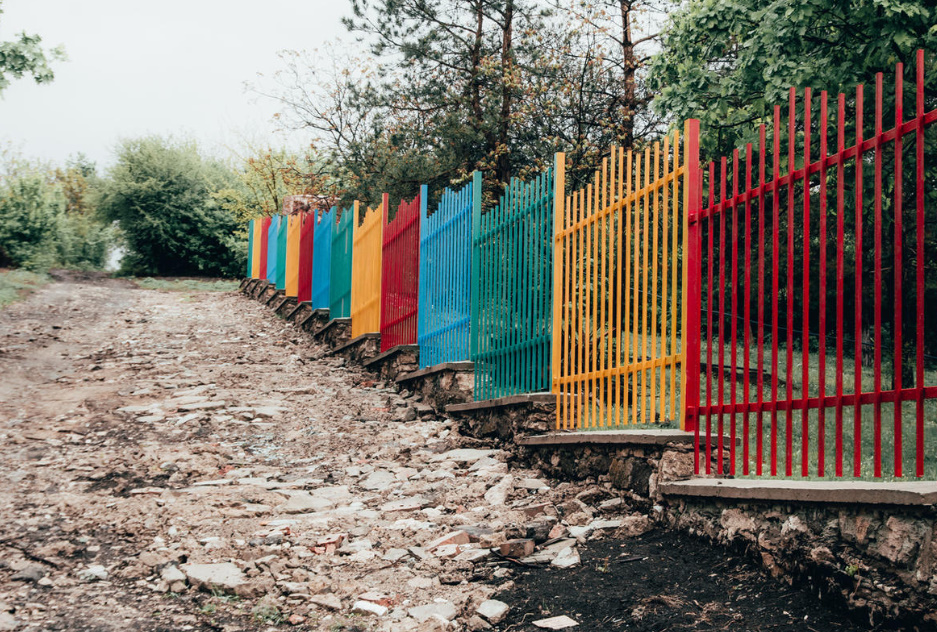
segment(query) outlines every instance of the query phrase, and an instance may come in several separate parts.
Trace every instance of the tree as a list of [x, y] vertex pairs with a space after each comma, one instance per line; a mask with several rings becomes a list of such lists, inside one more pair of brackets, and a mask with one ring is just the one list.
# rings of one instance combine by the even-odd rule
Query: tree
[[[15, 39], [8, 41], [0, 41], [0, 95], [10, 85], [11, 79], [18, 79], [30, 74], [37, 84], [51, 82], [55, 76], [49, 62], [65, 59], [64, 49], [60, 47], [49, 50], [41, 48], [41, 36], [22, 32]], [[2, 14], [2, 0], [0, 0], [0, 14]]]
[[650, 81], [652, 90], [659, 93], [654, 106], [676, 126], [689, 117], [701, 119], [703, 149], [711, 156], [728, 155], [735, 146], [755, 141], [758, 125], [768, 122], [774, 104], [784, 103], [789, 86], [807, 87], [851, 94], [856, 84], [869, 82], [877, 72], [892, 73], [897, 62], [913, 60], [913, 50], [922, 47], [937, 53], [937, 6], [913, 0], [811, 0], [804, 2], [788, 0], [742, 0], [734, 3], [717, 0], [691, 0], [671, 16], [660, 52], [651, 62]]
[[202, 156], [195, 144], [154, 137], [122, 141], [118, 149], [117, 161], [102, 184], [98, 210], [106, 219], [118, 223], [130, 249], [123, 263], [126, 271], [141, 274], [179, 275], [239, 275], [245, 253], [237, 232], [239, 227], [233, 214], [223, 208], [212, 193], [233, 186], [234, 176], [219, 162]]

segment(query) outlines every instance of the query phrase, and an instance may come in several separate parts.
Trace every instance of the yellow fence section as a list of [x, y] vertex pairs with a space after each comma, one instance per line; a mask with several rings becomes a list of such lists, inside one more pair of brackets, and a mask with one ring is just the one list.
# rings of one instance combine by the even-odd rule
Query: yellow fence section
[[299, 256], [301, 229], [301, 216], [297, 214], [288, 214], [287, 245], [286, 263], [285, 274], [285, 296], [290, 297], [298, 297]]
[[362, 220], [359, 203], [355, 202], [355, 216], [356, 228], [354, 233], [351, 298], [352, 338], [367, 333], [380, 332], [381, 267], [382, 261], [382, 229], [388, 206], [388, 195], [384, 193], [381, 206], [367, 209]]
[[684, 427], [681, 391], [685, 382], [685, 339], [687, 271], [683, 262], [688, 243], [686, 142], [676, 130], [663, 141], [636, 153], [615, 147], [596, 173], [592, 183], [566, 197], [565, 205], [557, 204], [555, 238], [553, 392], [557, 394], [557, 428], [610, 428], [653, 423]]
[[252, 251], [250, 255], [252, 258], [251, 275], [253, 279], [260, 279], [260, 261], [262, 230], [262, 217], [259, 217], [254, 220], [253, 231]]

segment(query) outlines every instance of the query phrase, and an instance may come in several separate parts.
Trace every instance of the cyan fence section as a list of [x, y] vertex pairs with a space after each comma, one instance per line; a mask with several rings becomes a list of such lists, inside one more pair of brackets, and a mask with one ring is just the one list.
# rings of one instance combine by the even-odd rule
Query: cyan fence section
[[474, 365], [474, 399], [482, 400], [551, 390], [552, 298], [553, 294], [554, 185], [559, 171], [561, 183], [564, 167], [562, 154], [558, 154], [554, 166], [529, 182], [513, 178], [496, 206], [483, 215], [478, 204], [474, 206], [473, 219], [471, 355]]
[[337, 209], [333, 206], [329, 211], [322, 213], [314, 229], [313, 246], [313, 261], [311, 303], [312, 309], [328, 309], [330, 305], [331, 248], [333, 231]]
[[288, 216], [280, 214], [279, 219], [277, 237], [277, 253], [276, 276], [276, 288], [279, 290], [285, 290], [286, 284], [286, 262], [287, 248], [288, 226]]
[[280, 216], [272, 216], [268, 230], [267, 249], [267, 261], [266, 278], [268, 282], [275, 284], [277, 279], [277, 267], [278, 257], [277, 253], [278, 247], [278, 235]]
[[477, 204], [480, 212], [482, 181], [481, 173], [477, 171], [473, 175], [473, 181], [458, 191], [445, 190], [438, 205], [432, 214], [427, 217], [426, 204], [421, 208], [418, 346], [421, 368], [448, 362], [466, 361], [470, 359], [471, 281], [472, 245], [472, 210]]
[[330, 292], [330, 319], [349, 318], [351, 314], [351, 287], [353, 240], [355, 224], [354, 206], [342, 210], [340, 218], [333, 228], [331, 259]]
[[246, 263], [246, 278], [251, 279], [253, 270], [252, 267], [252, 260], [254, 241], [254, 234], [255, 220], [249, 220], [247, 231], [248, 235], [248, 241]]

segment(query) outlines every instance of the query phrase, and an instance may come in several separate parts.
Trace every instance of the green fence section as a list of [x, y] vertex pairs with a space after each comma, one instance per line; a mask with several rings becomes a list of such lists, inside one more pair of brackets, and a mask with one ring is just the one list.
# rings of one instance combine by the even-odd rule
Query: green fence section
[[351, 295], [351, 280], [355, 208], [353, 206], [342, 210], [332, 235], [331, 256], [330, 289], [330, 315], [332, 319], [350, 317]]
[[558, 155], [555, 166], [528, 182], [512, 179], [497, 205], [482, 215], [480, 199], [474, 200], [473, 217], [471, 353], [475, 368], [474, 399], [483, 400], [532, 392], [549, 391], [551, 387], [551, 352], [555, 178], [563, 169], [562, 157]]

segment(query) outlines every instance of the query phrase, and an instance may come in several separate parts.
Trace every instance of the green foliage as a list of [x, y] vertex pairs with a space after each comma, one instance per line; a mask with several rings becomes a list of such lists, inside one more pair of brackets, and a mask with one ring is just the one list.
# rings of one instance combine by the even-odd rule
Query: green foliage
[[170, 276], [202, 275], [215, 276], [238, 276], [241, 272], [246, 255], [243, 226], [239, 227], [234, 215], [223, 207], [212, 193], [234, 186], [234, 176], [218, 161], [203, 157], [194, 143], [174, 141], [157, 137], [126, 140], [119, 145], [117, 161], [102, 184], [98, 207], [103, 217], [119, 224], [129, 249], [123, 263], [123, 271], [128, 273]]
[[89, 211], [68, 211], [65, 190], [53, 171], [19, 160], [5, 170], [8, 175], [0, 177], [0, 266], [22, 267], [30, 269], [43, 270], [56, 266], [90, 269], [103, 267], [114, 238], [114, 229], [104, 225]]
[[[49, 50], [41, 48], [41, 36], [22, 32], [12, 41], [0, 41], [0, 95], [10, 85], [11, 79], [18, 79], [30, 74], [37, 84], [48, 83], [53, 80], [54, 74], [50, 66], [50, 61], [65, 60], [64, 48], [59, 47]], [[0, 14], [2, 14], [2, 0], [0, 0]]]
[[794, 0], [691, 0], [671, 16], [660, 53], [652, 61], [649, 80], [652, 91], [659, 92], [654, 107], [678, 126], [687, 118], [701, 119], [703, 151], [707, 156], [726, 155], [744, 142], [755, 142], [758, 124], [768, 122], [774, 105], [786, 103], [788, 88], [808, 86], [835, 94], [843, 90], [849, 98], [857, 84], [871, 82], [878, 71], [891, 75], [897, 62], [913, 63], [915, 50], [921, 47], [937, 53], [937, 8], [934, 4], [907, 0], [812, 0], [806, 3]]
[[25, 270], [0, 270], [0, 308], [4, 307], [22, 298], [31, 291], [49, 282], [50, 278], [46, 275]]
[[284, 617], [276, 605], [265, 603], [260, 603], [252, 609], [252, 619], [255, 623], [278, 625], [284, 621]]

